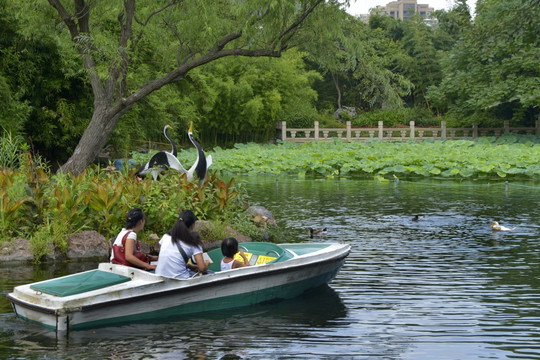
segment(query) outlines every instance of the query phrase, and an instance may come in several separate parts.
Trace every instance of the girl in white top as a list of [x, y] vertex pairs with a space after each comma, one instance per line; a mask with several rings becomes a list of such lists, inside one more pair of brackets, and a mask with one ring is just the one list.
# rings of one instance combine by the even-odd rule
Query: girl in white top
[[[221, 246], [222, 253], [224, 257], [221, 262], [221, 271], [231, 270], [236, 268], [249, 266], [250, 264], [244, 253], [238, 246], [238, 241], [234, 237], [230, 237], [223, 240]], [[234, 257], [238, 252], [243, 259], [243, 262], [235, 260]]]
[[[145, 216], [143, 211], [137, 207], [128, 211], [126, 218], [126, 225], [117, 236], [113, 244], [114, 245], [122, 246], [122, 242], [123, 238], [127, 232], [131, 232], [126, 237], [124, 254], [125, 252], [125, 259], [134, 266], [137, 267], [148, 270], [153, 270], [157, 266], [146, 263], [138, 258], [133, 254], [136, 248], [137, 238], [137, 233], [144, 228], [145, 222]], [[158, 257], [149, 255], [150, 260], [154, 261], [158, 259]], [[114, 252], [111, 252], [110, 262], [112, 262], [114, 256]]]
[[[192, 230], [197, 219], [193, 212], [188, 210], [184, 210], [177, 221], [169, 231], [164, 235], [160, 241], [160, 248], [159, 259], [155, 274], [172, 278], [189, 278], [197, 272], [204, 272], [208, 270], [209, 261], [203, 260], [203, 251], [201, 239], [192, 235]], [[194, 257], [196, 265], [187, 264], [179, 249], [180, 246], [188, 259]]]

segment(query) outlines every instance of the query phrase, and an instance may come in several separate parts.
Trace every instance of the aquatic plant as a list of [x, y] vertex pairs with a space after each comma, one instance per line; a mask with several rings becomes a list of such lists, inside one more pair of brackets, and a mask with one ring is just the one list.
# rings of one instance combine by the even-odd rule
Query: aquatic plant
[[485, 137], [475, 140], [404, 142], [383, 142], [376, 140], [368, 142], [346, 142], [336, 139], [332, 142], [314, 142], [302, 144], [286, 143], [275, 145], [262, 145], [252, 144], [240, 145], [228, 150], [217, 148], [212, 153], [214, 160], [213, 168], [220, 174], [282, 174], [300, 176], [332, 177], [385, 178], [423, 178], [427, 177], [448, 178], [494, 178], [498, 179], [512, 177], [534, 178], [540, 176], [540, 142], [537, 136], [506, 136], [497, 139]]
[[16, 230], [22, 219], [22, 206], [25, 201], [18, 193], [17, 189], [24, 189], [20, 183], [20, 177], [13, 171], [8, 169], [4, 170], [0, 168], [0, 233], [5, 236], [9, 236]]

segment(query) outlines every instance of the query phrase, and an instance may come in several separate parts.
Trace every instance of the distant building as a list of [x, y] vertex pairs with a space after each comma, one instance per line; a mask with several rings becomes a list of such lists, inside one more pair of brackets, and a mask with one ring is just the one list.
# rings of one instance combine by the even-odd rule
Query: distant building
[[370, 11], [370, 15], [385, 15], [386, 13], [386, 6], [377, 5], [375, 8], [371, 8]]
[[410, 18], [417, 13], [424, 19], [430, 19], [435, 9], [426, 4], [418, 4], [416, 0], [398, 0], [388, 3], [385, 7], [381, 6], [378, 6], [372, 9], [371, 10], [371, 14], [389, 15], [397, 19], [405, 20]]

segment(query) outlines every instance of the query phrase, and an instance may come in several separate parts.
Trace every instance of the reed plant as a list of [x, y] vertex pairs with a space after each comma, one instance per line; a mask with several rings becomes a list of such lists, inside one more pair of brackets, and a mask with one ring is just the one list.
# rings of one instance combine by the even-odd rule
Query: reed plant
[[13, 136], [10, 132], [4, 131], [0, 139], [0, 168], [5, 169], [16, 169], [19, 163], [19, 159], [23, 149], [26, 150], [26, 146], [19, 137]]

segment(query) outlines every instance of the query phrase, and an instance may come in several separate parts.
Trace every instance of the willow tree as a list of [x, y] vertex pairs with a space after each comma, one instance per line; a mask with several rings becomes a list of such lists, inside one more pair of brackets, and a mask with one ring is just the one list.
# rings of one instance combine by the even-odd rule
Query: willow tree
[[461, 38], [443, 61], [443, 79], [439, 86], [429, 87], [428, 96], [434, 105], [443, 111], [447, 111], [459, 118], [467, 118], [468, 122], [486, 121], [493, 125], [501, 124], [503, 120], [511, 120], [526, 126], [532, 126], [540, 113], [540, 37], [540, 0], [492, 0], [478, 2], [476, 8], [476, 16], [468, 31], [461, 33]]
[[60, 170], [78, 173], [92, 162], [111, 136], [121, 117], [147, 96], [167, 85], [185, 80], [191, 70], [222, 58], [232, 56], [263, 57], [280, 57], [283, 52], [305, 38], [318, 21], [323, 21], [325, 9], [331, 6], [340, 6], [340, 0], [254, 0], [246, 1], [224, 0], [126, 0], [122, 1], [60, 0], [39, 0], [28, 2], [15, 2], [20, 9], [21, 16], [32, 17], [28, 24], [34, 36], [39, 31], [59, 31], [58, 37], [66, 52], [66, 62], [80, 61], [90, 84], [94, 99], [92, 117], [73, 153]]

